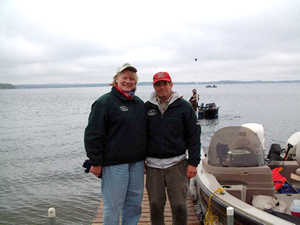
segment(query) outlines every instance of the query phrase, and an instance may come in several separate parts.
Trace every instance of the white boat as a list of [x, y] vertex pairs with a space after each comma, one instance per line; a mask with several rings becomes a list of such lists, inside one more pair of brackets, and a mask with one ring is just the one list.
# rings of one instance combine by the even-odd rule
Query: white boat
[[217, 88], [217, 85], [213, 84], [212, 85], [210, 84], [205, 86], [207, 87], [205, 88]]
[[215, 133], [211, 139], [207, 153], [202, 156], [201, 162], [198, 168], [198, 176], [191, 180], [190, 187], [194, 200], [199, 203], [203, 222], [205, 219], [206, 224], [226, 224], [226, 210], [228, 206], [234, 208], [234, 224], [272, 224], [277, 225], [300, 224], [300, 193], [280, 193], [275, 190], [272, 175], [272, 169], [279, 167], [284, 169], [279, 173], [285, 177], [289, 186], [296, 190], [300, 188], [300, 182], [291, 176], [291, 174], [297, 175], [300, 166], [300, 140], [295, 138], [293, 143], [295, 158], [298, 160], [284, 161], [270, 161], [267, 163], [264, 156], [264, 142], [263, 127], [258, 124], [247, 124], [240, 126], [235, 126], [222, 128]]

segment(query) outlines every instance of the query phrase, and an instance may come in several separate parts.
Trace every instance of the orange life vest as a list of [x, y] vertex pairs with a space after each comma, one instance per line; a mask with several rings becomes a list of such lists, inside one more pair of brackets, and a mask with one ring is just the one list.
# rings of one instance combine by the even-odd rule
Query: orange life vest
[[272, 175], [273, 183], [275, 190], [278, 190], [283, 186], [287, 179], [283, 176], [280, 174], [280, 170], [281, 172], [283, 168], [281, 167], [277, 167], [279, 168], [274, 168], [272, 171]]

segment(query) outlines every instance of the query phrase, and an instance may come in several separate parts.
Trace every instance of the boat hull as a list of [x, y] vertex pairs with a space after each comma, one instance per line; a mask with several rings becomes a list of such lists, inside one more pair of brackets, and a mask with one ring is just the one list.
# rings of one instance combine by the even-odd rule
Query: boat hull
[[[221, 224], [227, 224], [227, 214], [226, 216], [227, 207], [232, 206], [224, 203], [220, 201], [213, 197], [211, 202], [211, 206], [210, 206], [213, 213], [218, 218], [218, 222]], [[206, 211], [207, 213], [209, 198], [212, 193], [205, 189], [205, 187], [200, 184], [199, 191], [199, 203], [201, 206], [202, 211], [205, 215]], [[254, 220], [250, 217], [235, 211], [234, 214], [234, 224], [237, 225], [254, 225], [256, 224], [259, 225], [263, 223]]]
[[[283, 225], [292, 224], [296, 224], [272, 215], [262, 210], [258, 209], [253, 206], [242, 201], [236, 197], [225, 190], [223, 194], [214, 193], [218, 188], [222, 188], [221, 184], [216, 180], [215, 176], [205, 171], [202, 166], [202, 161], [198, 168], [198, 176], [194, 178], [194, 182], [196, 186], [198, 203], [200, 204], [202, 215], [206, 214], [210, 206], [210, 208], [214, 216], [218, 217], [218, 224], [227, 224], [227, 218], [226, 211], [227, 207], [234, 207], [234, 225], [270, 224]], [[211, 202], [209, 206], [209, 197], [213, 195]]]

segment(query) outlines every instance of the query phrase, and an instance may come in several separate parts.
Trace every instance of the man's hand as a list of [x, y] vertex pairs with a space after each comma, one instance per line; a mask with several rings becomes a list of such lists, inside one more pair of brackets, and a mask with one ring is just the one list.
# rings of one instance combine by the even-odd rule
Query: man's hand
[[190, 165], [187, 166], [186, 175], [188, 179], [195, 177], [193, 176], [196, 176], [197, 172], [197, 167]]
[[99, 177], [101, 175], [102, 167], [100, 166], [91, 166], [90, 171], [88, 171], [92, 173], [97, 177]]

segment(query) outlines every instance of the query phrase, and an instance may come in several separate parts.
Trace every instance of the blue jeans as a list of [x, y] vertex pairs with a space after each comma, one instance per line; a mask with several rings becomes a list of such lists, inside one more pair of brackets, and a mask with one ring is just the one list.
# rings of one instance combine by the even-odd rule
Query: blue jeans
[[122, 215], [122, 225], [137, 225], [141, 214], [141, 203], [143, 198], [144, 184], [144, 161], [140, 161], [135, 163], [123, 164], [108, 166], [103, 167], [102, 174], [102, 183], [101, 183], [103, 203], [104, 213], [104, 225], [119, 225], [120, 218]]

